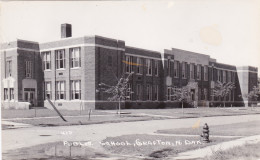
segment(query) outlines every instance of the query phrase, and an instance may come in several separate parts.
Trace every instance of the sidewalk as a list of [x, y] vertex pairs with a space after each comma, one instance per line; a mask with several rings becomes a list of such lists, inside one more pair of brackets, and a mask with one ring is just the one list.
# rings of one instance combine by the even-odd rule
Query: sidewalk
[[196, 159], [201, 158], [212, 155], [212, 152], [222, 149], [220, 150], [226, 150], [237, 146], [241, 146], [247, 143], [252, 144], [254, 144], [260, 142], [260, 135], [254, 135], [256, 136], [252, 136], [243, 138], [230, 141], [226, 142], [223, 142], [215, 145], [209, 146], [204, 148], [191, 151], [190, 151], [179, 153], [177, 157], [174, 157], [175, 160], [179, 160]]
[[33, 125], [21, 123], [17, 123], [3, 120], [1, 121], [2, 129], [5, 127], [9, 129], [26, 128], [30, 127]]

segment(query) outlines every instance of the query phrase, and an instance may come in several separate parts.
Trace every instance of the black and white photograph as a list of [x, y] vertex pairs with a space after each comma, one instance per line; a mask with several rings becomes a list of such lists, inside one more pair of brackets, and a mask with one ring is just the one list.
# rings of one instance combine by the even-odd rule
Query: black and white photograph
[[9, 1], [5, 0], [0, 2], [0, 43], [1, 81], [0, 85], [1, 109], [1, 159], [6, 160], [260, 160], [260, 75], [258, 71], [260, 67], [260, 0], [177, 0], [109, 1], [105, 0], [81, 1]]

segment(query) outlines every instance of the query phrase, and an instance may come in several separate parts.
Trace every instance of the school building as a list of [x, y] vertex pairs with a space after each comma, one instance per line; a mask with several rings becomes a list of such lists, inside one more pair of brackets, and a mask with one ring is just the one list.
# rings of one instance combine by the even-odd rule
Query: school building
[[[257, 83], [258, 68], [249, 66], [239, 67], [232, 65], [219, 63], [208, 55], [173, 48], [171, 49], [165, 49], [163, 53], [134, 47], [126, 45], [124, 41], [98, 36], [85, 36], [74, 38], [72, 36], [72, 26], [69, 24], [61, 24], [61, 39], [56, 41], [41, 43], [18, 39], [15, 41], [1, 44], [1, 107], [8, 109], [28, 109], [29, 106], [51, 108], [50, 104], [46, 101], [46, 97], [50, 98], [57, 108], [62, 109], [76, 110], [85, 109], [117, 109], [118, 102], [111, 102], [107, 100], [111, 95], [97, 91], [100, 83], [111, 85], [117, 84], [117, 79], [130, 73], [134, 72], [129, 81], [129, 86], [133, 92], [122, 104], [122, 108], [166, 108], [181, 107], [180, 102], [174, 101], [171, 97], [171, 86], [180, 87], [185, 86], [189, 83], [189, 92], [194, 106], [219, 106], [224, 100], [227, 106], [244, 106], [243, 98], [239, 95], [250, 92]], [[235, 83], [235, 88], [226, 98], [220, 98], [212, 96], [213, 89], [217, 80], [224, 83], [231, 82]]]

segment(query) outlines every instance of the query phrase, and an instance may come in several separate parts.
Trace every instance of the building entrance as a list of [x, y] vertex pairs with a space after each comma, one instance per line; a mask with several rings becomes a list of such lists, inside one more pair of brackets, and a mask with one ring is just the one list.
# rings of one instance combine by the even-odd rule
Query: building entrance
[[34, 106], [36, 101], [35, 94], [35, 88], [24, 88], [24, 101], [27, 102], [31, 103], [32, 106]]

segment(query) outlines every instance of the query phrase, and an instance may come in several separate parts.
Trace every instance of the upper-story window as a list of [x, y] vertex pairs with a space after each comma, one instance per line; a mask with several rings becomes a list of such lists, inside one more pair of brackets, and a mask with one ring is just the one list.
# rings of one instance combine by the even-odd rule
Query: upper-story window
[[223, 83], [226, 83], [226, 71], [223, 71]]
[[28, 78], [32, 78], [32, 61], [26, 61], [25, 66], [25, 77]]
[[151, 59], [146, 59], [147, 73], [147, 75], [152, 75], [152, 63]]
[[131, 73], [133, 70], [133, 64], [132, 66], [133, 62], [133, 57], [131, 56], [126, 56], [126, 60], [125, 65], [126, 69], [126, 73]]
[[190, 79], [194, 79], [195, 77], [195, 65], [191, 63], [190, 66]]
[[231, 71], [227, 71], [227, 82], [231, 82]]
[[108, 66], [112, 67], [112, 62], [113, 64], [112, 57], [112, 56], [108, 56]]
[[204, 66], [204, 81], [208, 81], [208, 67], [206, 66]]
[[[75, 47], [77, 48], [70, 48], [70, 54], [71, 64], [71, 68], [74, 68], [81, 67], [81, 60], [80, 47]], [[64, 58], [65, 60], [65, 55]]]
[[200, 80], [201, 80], [201, 65], [198, 64], [197, 67], [197, 79]]
[[220, 70], [217, 70], [217, 80], [220, 81], [221, 81], [221, 74]]
[[236, 77], [236, 72], [232, 72], [232, 82], [235, 83]]
[[56, 69], [66, 68], [65, 67], [65, 50], [63, 49], [61, 50], [56, 50], [55, 53], [56, 65]]
[[168, 76], [172, 75], [171, 74], [171, 62], [169, 56], [167, 62], [168, 72]]
[[158, 60], [153, 61], [155, 62], [155, 75], [158, 76], [159, 72], [158, 74], [159, 71]]
[[137, 57], [137, 72], [138, 74], [142, 74], [143, 73], [142, 68], [143, 64], [142, 63], [142, 59], [139, 57]]
[[43, 52], [42, 55], [43, 70], [50, 70], [51, 68], [51, 52], [49, 51], [47, 52]]
[[187, 75], [186, 74], [186, 69], [187, 71], [186, 66], [187, 65], [186, 62], [182, 62], [182, 78], [185, 79], [186, 79]]
[[179, 77], [179, 61], [175, 61], [174, 64], [174, 77], [177, 78]]
[[11, 77], [12, 75], [12, 60], [8, 60], [7, 62], [6, 60], [6, 77]]

